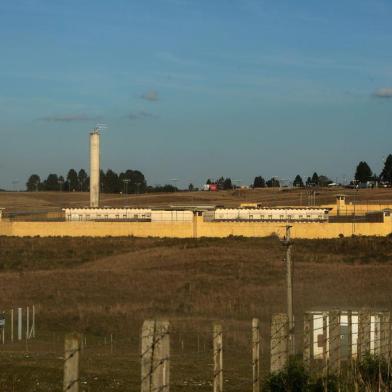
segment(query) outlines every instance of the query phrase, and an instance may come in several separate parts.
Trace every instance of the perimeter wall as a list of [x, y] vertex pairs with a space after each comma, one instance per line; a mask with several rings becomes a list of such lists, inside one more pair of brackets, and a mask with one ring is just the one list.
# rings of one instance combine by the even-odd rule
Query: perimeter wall
[[[0, 221], [0, 235], [23, 237], [29, 237], [40, 236], [44, 237], [55, 236], [61, 237], [66, 236], [76, 237], [80, 236], [101, 237], [109, 236], [162, 237], [185, 238], [238, 236], [251, 237], [263, 237], [275, 234], [282, 236], [285, 230], [286, 222], [205, 222], [201, 216], [195, 216], [193, 222], [94, 222], [90, 221], [84, 222], [32, 222], [10, 221], [4, 220]], [[392, 218], [386, 216], [383, 223], [339, 223], [317, 222], [290, 222], [293, 238], [306, 238], [310, 239], [325, 238], [336, 238], [342, 235], [346, 237], [354, 235], [369, 236], [386, 236], [392, 232]]]

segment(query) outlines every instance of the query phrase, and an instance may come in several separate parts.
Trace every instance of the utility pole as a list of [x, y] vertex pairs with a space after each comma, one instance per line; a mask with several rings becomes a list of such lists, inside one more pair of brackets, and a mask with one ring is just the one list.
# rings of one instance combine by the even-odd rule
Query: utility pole
[[291, 257], [291, 249], [292, 245], [291, 236], [291, 226], [287, 224], [286, 229], [286, 233], [282, 243], [286, 248], [286, 255], [285, 259], [286, 265], [286, 279], [287, 301], [287, 311], [289, 327], [289, 355], [295, 355], [295, 344], [294, 340], [295, 336], [294, 331], [294, 326], [293, 303], [293, 265]]
[[123, 179], [123, 182], [125, 186], [125, 195], [129, 194], [128, 193], [128, 185], [130, 181], [130, 179]]

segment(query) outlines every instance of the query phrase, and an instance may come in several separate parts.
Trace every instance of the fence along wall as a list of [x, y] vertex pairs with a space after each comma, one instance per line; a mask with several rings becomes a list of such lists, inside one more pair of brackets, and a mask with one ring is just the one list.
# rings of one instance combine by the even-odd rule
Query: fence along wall
[[[0, 235], [21, 237], [40, 236], [44, 237], [55, 236], [69, 236], [73, 237], [86, 236], [96, 237], [117, 236], [191, 238], [210, 237], [222, 238], [230, 236], [259, 237], [264, 237], [276, 234], [280, 235], [284, 233], [286, 222], [205, 222], [201, 216], [194, 216], [192, 221], [162, 222], [34, 222], [20, 222], [0, 221]], [[392, 217], [385, 217], [383, 223], [371, 223], [367, 222], [355, 223], [300, 222], [289, 222], [292, 227], [292, 238], [312, 239], [337, 238], [342, 235], [348, 237], [353, 235], [372, 236], [386, 236], [392, 232]]]

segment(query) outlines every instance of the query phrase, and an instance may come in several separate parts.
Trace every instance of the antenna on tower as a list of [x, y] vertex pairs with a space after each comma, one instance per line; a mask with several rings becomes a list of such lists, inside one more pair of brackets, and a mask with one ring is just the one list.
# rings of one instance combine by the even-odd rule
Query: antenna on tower
[[107, 129], [107, 125], [103, 123], [97, 123], [95, 127], [93, 128], [92, 132], [94, 132], [98, 133], [106, 129]]

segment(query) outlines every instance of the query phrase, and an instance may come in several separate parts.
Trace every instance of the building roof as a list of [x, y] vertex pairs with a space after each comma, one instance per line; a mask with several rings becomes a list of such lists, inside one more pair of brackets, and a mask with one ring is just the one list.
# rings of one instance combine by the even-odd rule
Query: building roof
[[234, 208], [228, 207], [221, 207], [218, 209], [235, 210], [250, 210], [248, 209], [257, 210], [318, 210], [329, 211], [333, 209], [334, 208], [327, 207], [307, 206], [266, 206], [260, 207], [235, 207]]

